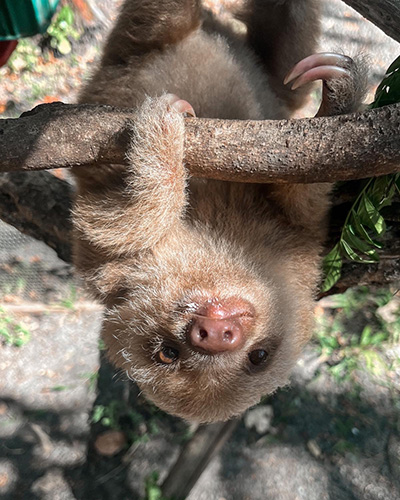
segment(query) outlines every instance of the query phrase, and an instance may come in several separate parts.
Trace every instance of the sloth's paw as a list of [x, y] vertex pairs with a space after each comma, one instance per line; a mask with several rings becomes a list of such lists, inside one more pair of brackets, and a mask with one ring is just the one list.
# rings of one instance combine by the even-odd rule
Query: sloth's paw
[[284, 84], [292, 83], [292, 91], [312, 81], [323, 80], [323, 88], [322, 101], [317, 116], [326, 116], [350, 113], [356, 111], [360, 108], [366, 92], [367, 86], [367, 74], [366, 65], [361, 57], [355, 60], [345, 55], [333, 53], [318, 53], [305, 58], [295, 65], [285, 78]]

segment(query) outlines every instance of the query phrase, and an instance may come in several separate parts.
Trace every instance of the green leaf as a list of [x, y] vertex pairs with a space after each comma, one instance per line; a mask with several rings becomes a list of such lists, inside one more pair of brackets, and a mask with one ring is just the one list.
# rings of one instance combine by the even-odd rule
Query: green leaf
[[342, 258], [340, 254], [340, 249], [339, 244], [336, 244], [332, 250], [326, 255], [323, 261], [324, 281], [322, 287], [322, 292], [325, 292], [331, 289], [336, 283], [339, 279], [341, 275], [342, 262]]
[[400, 68], [400, 56], [398, 56], [389, 67], [386, 72], [386, 75], [390, 75], [394, 72]]
[[348, 307], [349, 304], [348, 293], [344, 293], [340, 294], [335, 294], [330, 296], [330, 300], [333, 302], [330, 304], [330, 308], [333, 309], [344, 308]]
[[340, 248], [344, 254], [346, 256], [351, 260], [357, 261], [358, 262], [359, 261], [359, 257], [358, 256], [347, 242], [342, 238], [340, 242]]
[[379, 332], [377, 333], [371, 337], [370, 341], [370, 345], [374, 345], [374, 346], [378, 345], [387, 340], [387, 336], [386, 334], [382, 332]]
[[[354, 233], [371, 245], [376, 248], [382, 248], [382, 244], [377, 241], [372, 239], [366, 228], [364, 226], [359, 220], [358, 217], [353, 217], [352, 219], [353, 229]], [[347, 227], [344, 227], [344, 231], [345, 229]]]
[[368, 227], [372, 230], [379, 236], [383, 235], [386, 229], [386, 225], [384, 220], [377, 209], [372, 202], [368, 195], [364, 194], [360, 201], [360, 206], [357, 214], [360, 220], [360, 222]]
[[61, 9], [58, 16], [57, 17], [56, 22], [60, 24], [64, 22], [65, 23], [70, 26], [73, 25], [74, 21], [74, 14], [72, 9], [68, 6], [65, 6], [61, 8]]
[[374, 102], [370, 106], [371, 109], [376, 108], [395, 103], [400, 102], [400, 55], [390, 66], [387, 71], [385, 77], [377, 89]]
[[103, 405], [96, 405], [93, 410], [92, 421], [94, 423], [96, 423], [100, 421], [104, 415], [104, 413], [105, 409]]
[[395, 175], [386, 175], [378, 177], [372, 180], [371, 184], [366, 191], [371, 201], [375, 207], [379, 210], [386, 206], [388, 206], [392, 203], [395, 192], [395, 183], [397, 174]]
[[372, 334], [372, 330], [371, 326], [367, 325], [366, 325], [363, 330], [361, 334], [360, 343], [361, 346], [365, 346], [370, 345], [370, 342]]
[[[341, 245], [343, 252], [352, 260], [362, 263], [371, 263], [379, 261], [379, 257], [375, 249], [371, 247], [369, 243], [361, 239], [354, 234], [352, 226], [350, 224], [344, 227], [342, 234]], [[366, 257], [357, 254], [355, 250], [365, 255]]]
[[335, 349], [339, 348], [339, 344], [336, 338], [336, 337], [330, 335], [326, 336], [321, 335], [320, 337], [319, 335], [319, 340], [322, 347], [331, 351]]

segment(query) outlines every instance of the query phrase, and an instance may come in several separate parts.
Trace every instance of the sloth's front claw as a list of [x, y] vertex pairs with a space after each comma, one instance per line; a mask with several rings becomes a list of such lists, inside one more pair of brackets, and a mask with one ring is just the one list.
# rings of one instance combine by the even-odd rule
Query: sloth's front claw
[[190, 103], [185, 100], [181, 99], [177, 96], [171, 93], [166, 95], [167, 101], [170, 106], [177, 111], [187, 116], [195, 117], [196, 115], [194, 110]]
[[284, 79], [284, 85], [292, 83], [292, 90], [293, 90], [307, 83], [321, 79], [321, 80], [326, 81], [347, 76], [351, 76], [351, 67], [354, 61], [349, 57], [344, 55], [333, 53], [318, 53], [307, 57], [296, 64]]
[[344, 55], [333, 53], [318, 53], [305, 58], [295, 65], [287, 75], [284, 80], [284, 85], [292, 83], [292, 91], [308, 83], [318, 80], [323, 80], [323, 92], [321, 105], [316, 116], [325, 116], [339, 114], [352, 111], [352, 103], [348, 104], [344, 102], [350, 94], [346, 89], [355, 85], [357, 87], [358, 72], [355, 64], [352, 58]]

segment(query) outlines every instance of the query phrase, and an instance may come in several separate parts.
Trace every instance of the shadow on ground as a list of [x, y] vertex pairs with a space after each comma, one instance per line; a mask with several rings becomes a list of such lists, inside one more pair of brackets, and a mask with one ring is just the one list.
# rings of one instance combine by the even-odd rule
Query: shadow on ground
[[[262, 433], [241, 423], [222, 451], [210, 464], [189, 496], [190, 500], [226, 498], [232, 500], [258, 499], [359, 500], [399, 498], [400, 405], [397, 393], [391, 402], [373, 405], [364, 398], [362, 388], [354, 387], [350, 390], [333, 388], [324, 374], [304, 386], [294, 384], [291, 389], [281, 391], [264, 403], [273, 407], [273, 418], [267, 431]], [[90, 407], [56, 411], [48, 409], [33, 410], [18, 401], [6, 398], [1, 403], [0, 491], [5, 499], [20, 499], [123, 500], [144, 498], [145, 480], [156, 471], [162, 481], [191, 432], [184, 423], [159, 411], [140, 398], [134, 385], [124, 380], [103, 360], [98, 381], [98, 395]], [[126, 436], [126, 445], [113, 457], [100, 456], [94, 445], [98, 436], [109, 429], [108, 425], [90, 422], [93, 408], [113, 408], [112, 425]]]

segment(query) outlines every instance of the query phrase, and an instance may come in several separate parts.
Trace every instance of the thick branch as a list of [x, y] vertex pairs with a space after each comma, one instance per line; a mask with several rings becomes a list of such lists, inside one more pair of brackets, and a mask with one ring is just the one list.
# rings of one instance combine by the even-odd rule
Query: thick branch
[[400, 24], [400, 0], [344, 0], [344, 2], [356, 10], [362, 15], [384, 31], [388, 35], [400, 43], [400, 32], [399, 28]]
[[55, 250], [60, 258], [67, 262], [71, 262], [71, 225], [70, 221], [71, 189], [68, 183], [59, 179], [47, 172], [37, 172], [33, 174], [16, 172], [0, 174], [0, 219], [12, 225], [22, 232], [42, 241]]
[[[297, 120], [249, 121], [206, 119], [186, 119], [185, 164], [193, 176], [243, 182], [329, 182], [370, 177], [399, 171], [400, 159], [400, 104], [356, 114]], [[128, 131], [135, 112], [103, 106], [83, 105], [67, 105], [56, 103], [39, 106], [19, 119], [0, 120], [0, 171], [36, 170], [108, 163], [124, 163], [129, 136]]]
[[[307, 120], [254, 122], [187, 119], [186, 163], [193, 175], [235, 180], [258, 182], [330, 181], [398, 171], [400, 162], [399, 105], [355, 115]], [[134, 112], [103, 107], [54, 104], [41, 106], [19, 119], [0, 121], [0, 170], [30, 170], [64, 166], [94, 165], [104, 162], [124, 162], [128, 138], [127, 132]], [[0, 176], [0, 217], [24, 232], [44, 241], [57, 251], [60, 257], [67, 261], [71, 260], [69, 211], [71, 190], [68, 184], [45, 172], [28, 173], [14, 172]], [[388, 233], [388, 244], [380, 264], [370, 266], [351, 264], [345, 270], [344, 275], [336, 290], [341, 290], [356, 284], [384, 284], [400, 280], [400, 237], [400, 224], [393, 222]]]
[[192, 438], [186, 444], [183, 448], [176, 462], [169, 473], [162, 486], [163, 497], [179, 500], [185, 500], [198, 479], [208, 464], [219, 451], [226, 442], [239, 422], [239, 420], [232, 420], [227, 422], [220, 422], [212, 424], [200, 426]]

